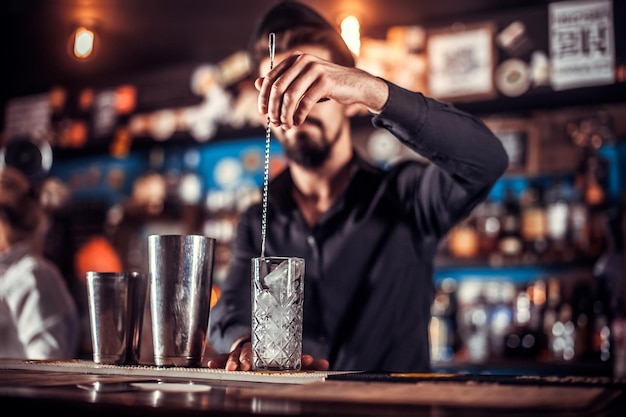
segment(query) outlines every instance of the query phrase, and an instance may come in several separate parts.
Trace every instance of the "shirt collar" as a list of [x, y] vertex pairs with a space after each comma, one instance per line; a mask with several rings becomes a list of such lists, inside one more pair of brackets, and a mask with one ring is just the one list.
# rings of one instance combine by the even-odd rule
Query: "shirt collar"
[[[281, 212], [286, 213], [298, 210], [298, 208], [292, 193], [293, 185], [293, 180], [289, 167], [287, 167], [270, 183], [269, 192], [269, 196], [271, 200], [271, 204], [275, 204], [279, 207]], [[359, 173], [366, 172], [372, 172], [377, 169], [363, 159], [356, 150], [353, 150], [353, 155], [349, 163], [350, 167], [349, 175], [348, 186], [335, 202], [329, 213], [334, 212], [342, 208], [345, 204], [345, 199], [348, 191], [355, 187], [359, 187], [358, 183]]]

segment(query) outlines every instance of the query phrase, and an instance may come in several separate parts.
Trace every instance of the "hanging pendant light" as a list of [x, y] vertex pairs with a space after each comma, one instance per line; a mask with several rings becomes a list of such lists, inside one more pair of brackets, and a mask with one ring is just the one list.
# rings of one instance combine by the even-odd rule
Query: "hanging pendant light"
[[92, 55], [94, 48], [95, 35], [94, 32], [85, 27], [81, 26], [74, 31], [73, 53], [76, 58], [81, 59], [85, 59]]

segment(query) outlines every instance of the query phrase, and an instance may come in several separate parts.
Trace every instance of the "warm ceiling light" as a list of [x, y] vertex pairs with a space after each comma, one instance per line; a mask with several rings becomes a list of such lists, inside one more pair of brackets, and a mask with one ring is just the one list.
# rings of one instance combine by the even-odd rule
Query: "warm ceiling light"
[[84, 27], [81, 27], [76, 30], [74, 37], [74, 46], [73, 51], [75, 56], [80, 59], [84, 59], [88, 57], [93, 53], [94, 43], [94, 33], [90, 30]]
[[353, 15], [349, 15], [343, 19], [340, 25], [341, 29], [341, 35], [343, 39], [348, 47], [354, 54], [358, 56], [360, 51], [360, 24], [357, 18]]

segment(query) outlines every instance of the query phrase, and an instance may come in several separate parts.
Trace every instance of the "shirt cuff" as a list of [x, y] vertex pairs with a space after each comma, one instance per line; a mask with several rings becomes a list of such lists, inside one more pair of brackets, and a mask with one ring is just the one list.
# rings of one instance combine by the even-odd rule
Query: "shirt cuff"
[[234, 341], [229, 351], [230, 352], [234, 351], [235, 349], [240, 348], [246, 343], [251, 341], [251, 337], [250, 335], [246, 335], [239, 338]]
[[425, 124], [429, 109], [428, 104], [428, 100], [420, 92], [413, 92], [387, 81], [389, 92], [387, 102], [380, 113], [372, 118], [373, 127], [389, 129], [391, 133], [396, 134], [394, 130], [401, 126], [412, 126], [412, 130], [419, 133]]

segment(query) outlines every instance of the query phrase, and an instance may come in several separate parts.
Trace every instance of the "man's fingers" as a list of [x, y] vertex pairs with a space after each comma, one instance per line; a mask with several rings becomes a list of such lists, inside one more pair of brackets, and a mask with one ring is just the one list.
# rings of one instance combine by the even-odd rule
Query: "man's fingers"
[[214, 357], [209, 360], [207, 366], [214, 369], [223, 369], [231, 371], [241, 370], [244, 371], [248, 371], [252, 369], [252, 351], [250, 342], [246, 342], [241, 348], [237, 348], [228, 354], [221, 354]]
[[269, 102], [272, 90], [277, 80], [289, 66], [285, 61], [289, 61], [288, 59], [278, 64], [278, 67], [273, 69], [267, 73], [264, 77], [260, 77], [255, 80], [255, 87], [259, 92], [257, 107], [260, 114], [267, 114], [272, 119], [272, 123], [277, 126], [280, 124], [279, 120], [276, 116], [272, 117], [272, 107], [276, 105]]
[[[241, 348], [237, 348], [228, 354], [221, 354], [214, 357], [208, 361], [208, 367], [214, 369], [223, 369], [231, 371], [235, 371], [239, 370], [244, 371], [250, 371], [252, 368], [252, 351], [250, 342], [246, 342]], [[307, 370], [325, 371], [329, 369], [329, 362], [324, 359], [316, 359], [312, 356], [307, 354], [303, 354], [301, 360], [302, 369]]]
[[209, 368], [218, 369], [222, 369], [225, 367], [228, 356], [227, 354], [221, 354], [217, 356], [208, 361], [208, 366]]
[[314, 361], [314, 365], [315, 369], [321, 371], [325, 371], [329, 369], [329, 361], [325, 359], [319, 359]]
[[307, 367], [313, 363], [314, 359], [311, 355], [303, 354], [301, 358], [301, 361], [302, 367]]
[[240, 348], [236, 348], [228, 355], [228, 359], [226, 362], [225, 369], [230, 371], [234, 371], [239, 370], [240, 366], [240, 360], [239, 358], [241, 350]]
[[252, 354], [251, 343], [247, 342], [241, 347], [241, 351], [239, 357], [240, 369], [243, 371], [248, 371], [252, 369]]
[[325, 371], [329, 369], [329, 362], [324, 359], [314, 359], [312, 355], [303, 354], [301, 360], [302, 368], [306, 370]]

